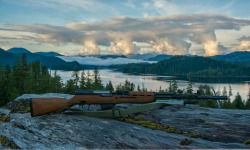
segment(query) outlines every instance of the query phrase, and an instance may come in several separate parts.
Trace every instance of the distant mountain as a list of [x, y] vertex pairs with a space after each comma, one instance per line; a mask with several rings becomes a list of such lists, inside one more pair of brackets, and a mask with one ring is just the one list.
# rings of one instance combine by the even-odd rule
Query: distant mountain
[[4, 67], [6, 65], [13, 65], [15, 62], [17, 58], [18, 57], [14, 54], [8, 52], [0, 48], [0, 65]]
[[[28, 63], [29, 62], [40, 61], [43, 65], [47, 67], [52, 69], [63, 70], [73, 70], [75, 68], [79, 68], [79, 69], [83, 67], [83, 66], [79, 64], [80, 63], [73, 61], [75, 62], [67, 62], [57, 57], [50, 56], [46, 56], [34, 53], [26, 53]], [[20, 54], [15, 54], [18, 55], [20, 58], [23, 54], [18, 53]]]
[[128, 58], [126, 56], [122, 55], [101, 55], [97, 56], [98, 58], [103, 59], [114, 58], [112, 59], [119, 58]]
[[150, 58], [157, 56], [157, 53], [153, 53], [155, 52], [151, 53], [139, 54], [135, 54], [127, 55], [127, 58], [135, 59], [148, 60]]
[[236, 51], [238, 52], [233, 52], [228, 54], [222, 55], [213, 56], [211, 57], [212, 59], [221, 60], [232, 62], [239, 62], [246, 61], [250, 61], [250, 52], [246, 51]]
[[25, 53], [27, 58], [27, 61], [30, 62], [39, 61], [45, 66], [52, 69], [63, 70], [73, 70], [76, 68], [82, 69], [86, 66], [81, 65], [77, 62], [75, 61], [71, 62], [67, 62], [57, 57], [51, 56], [45, 56], [40, 54], [34, 53], [32, 53], [26, 49], [22, 48], [13, 48], [7, 51], [0, 49], [0, 65], [4, 66], [7, 65], [13, 66], [16, 63], [17, 57], [22, 57], [23, 53]]
[[60, 56], [64, 56], [64, 55], [54, 52], [35, 52], [35, 54], [39, 54], [45, 56], [54, 56], [52, 57]]
[[159, 54], [161, 55], [158, 55], [154, 57], [149, 58], [148, 60], [151, 61], [161, 61], [167, 59], [169, 59], [174, 56], [170, 55], [164, 54]]
[[12, 48], [7, 51], [7, 52], [15, 54], [19, 54], [22, 53], [20, 54], [25, 53], [32, 53], [30, 51], [24, 48]]

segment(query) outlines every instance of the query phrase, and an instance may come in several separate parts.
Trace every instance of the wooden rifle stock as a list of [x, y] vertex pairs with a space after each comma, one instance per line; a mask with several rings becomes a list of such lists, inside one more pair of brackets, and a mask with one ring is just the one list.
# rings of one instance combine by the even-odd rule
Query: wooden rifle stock
[[109, 104], [130, 103], [134, 103], [138, 104], [147, 103], [155, 101], [155, 96], [154, 92], [134, 92], [130, 91], [132, 92], [128, 92], [128, 95], [119, 95], [99, 94], [74, 95], [71, 99], [57, 98], [32, 98], [30, 104], [31, 111], [31, 115], [32, 117], [50, 113], [60, 111], [68, 107], [70, 107], [77, 104]]

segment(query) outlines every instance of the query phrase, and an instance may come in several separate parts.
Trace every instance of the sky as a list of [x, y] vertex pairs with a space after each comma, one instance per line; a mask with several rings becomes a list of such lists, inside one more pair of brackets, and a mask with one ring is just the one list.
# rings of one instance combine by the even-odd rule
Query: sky
[[54, 51], [66, 55], [124, 54], [125, 55], [137, 53], [147, 53], [152, 52], [162, 54], [181, 55], [185, 55], [189, 54], [194, 55], [209, 56], [237, 51], [250, 51], [250, 0], [121, 0], [34, 0], [0, 0], [0, 47], [6, 50], [13, 47], [23, 47], [33, 52], [44, 51]]

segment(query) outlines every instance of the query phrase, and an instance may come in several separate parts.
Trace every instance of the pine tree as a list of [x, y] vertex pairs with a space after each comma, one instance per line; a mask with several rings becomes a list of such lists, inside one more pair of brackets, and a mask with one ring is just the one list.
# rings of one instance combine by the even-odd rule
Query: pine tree
[[142, 90], [141, 91], [147, 92], [148, 91], [143, 82], [142, 85]]
[[232, 89], [230, 85], [229, 86], [229, 92], [228, 96], [230, 97], [234, 94], [232, 94]]
[[172, 92], [177, 92], [178, 88], [177, 82], [174, 78], [172, 86]]
[[222, 95], [224, 96], [227, 96], [227, 91], [225, 86], [223, 89]]
[[23, 75], [22, 64], [20, 58], [18, 57], [15, 64], [14, 63], [12, 74], [11, 86], [12, 90], [10, 92], [10, 96], [11, 98], [9, 99], [14, 99], [18, 96], [22, 94], [24, 92], [23, 85]]
[[224, 100], [222, 103], [222, 108], [228, 109], [232, 109], [233, 108], [232, 104], [230, 100]]
[[86, 89], [86, 79], [84, 69], [81, 73], [80, 81], [79, 88], [82, 89]]
[[172, 81], [170, 81], [168, 89], [168, 92], [173, 92], [172, 87]]
[[162, 91], [162, 87], [160, 86], [159, 88], [159, 92], [161, 92]]
[[71, 77], [74, 79], [72, 79], [74, 83], [74, 88], [76, 89], [80, 88], [78, 86], [79, 78], [80, 80], [79, 74], [79, 70], [77, 69], [75, 69], [72, 74]]
[[188, 84], [187, 90], [187, 94], [193, 94], [193, 86], [192, 88], [193, 83], [189, 81]]
[[55, 71], [53, 77], [52, 76], [50, 87], [51, 85], [50, 89], [51, 87], [51, 92], [55, 92], [58, 93], [63, 92], [63, 85], [61, 77], [57, 74], [57, 71]]
[[106, 90], [114, 91], [114, 89], [113, 85], [111, 81], [109, 81], [106, 85]]
[[4, 72], [3, 74], [4, 71], [1, 65], [0, 66], [0, 90], [1, 88], [0, 93], [0, 106], [3, 106], [5, 102], [5, 99], [3, 95], [5, 91], [1, 89], [5, 88], [4, 87], [3, 80], [3, 76]]
[[29, 89], [29, 77], [28, 79], [29, 75], [28, 77], [29, 73], [29, 70], [27, 61], [27, 57], [25, 53], [23, 53], [21, 61], [22, 65], [22, 73], [23, 77], [22, 84], [22, 93], [27, 93]]
[[9, 65], [8, 65], [4, 68], [6, 69], [1, 70], [0, 79], [0, 86], [1, 90], [0, 91], [0, 106], [5, 105], [9, 100], [10, 102], [10, 94], [11, 86], [10, 88], [11, 73], [11, 69]]
[[[207, 85], [201, 85], [199, 86], [199, 90], [198, 90], [200, 95], [213, 95], [211, 89], [211, 87]], [[215, 101], [211, 100], [206, 100], [208, 101], [199, 101], [199, 103], [197, 103], [201, 106], [205, 107], [209, 107], [213, 108], [217, 107], [217, 105]]]
[[116, 86], [116, 91], [134, 91], [135, 87], [134, 83], [129, 82], [127, 79], [126, 79], [124, 83], [125, 84], [121, 84], [120, 82], [120, 84]]
[[72, 94], [74, 94], [76, 89], [75, 88], [75, 81], [71, 79], [67, 81], [66, 84], [65, 89], [65, 93]]
[[96, 90], [102, 90], [103, 88], [102, 82], [100, 76], [99, 72], [95, 66], [95, 70], [93, 71], [94, 77], [93, 88]]
[[250, 92], [249, 90], [248, 98], [246, 102], [245, 107], [246, 109], [250, 109]]
[[91, 82], [93, 82], [90, 76], [91, 76], [89, 70], [87, 72], [86, 85], [86, 89], [91, 90], [89, 89], [93, 89], [93, 83]]
[[218, 96], [222, 94], [221, 93], [220, 86], [215, 94], [216, 95]]
[[244, 109], [244, 104], [241, 97], [239, 93], [237, 93], [237, 95], [235, 97], [234, 101], [232, 103], [234, 108], [239, 109]]
[[141, 91], [140, 85], [137, 85], [137, 91]]

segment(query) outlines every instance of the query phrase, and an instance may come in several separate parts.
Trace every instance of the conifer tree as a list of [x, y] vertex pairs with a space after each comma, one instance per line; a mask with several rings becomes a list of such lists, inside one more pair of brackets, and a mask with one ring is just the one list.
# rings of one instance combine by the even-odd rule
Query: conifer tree
[[235, 97], [234, 101], [232, 103], [234, 108], [239, 109], [244, 109], [244, 104], [241, 97], [239, 93], [237, 93], [237, 95]]
[[100, 76], [99, 72], [95, 66], [95, 70], [93, 72], [94, 76], [93, 87], [95, 90], [102, 90], [103, 88], [102, 82]]
[[65, 88], [65, 93], [72, 94], [74, 94], [76, 89], [75, 88], [75, 81], [71, 79], [69, 80], [67, 80]]
[[11, 97], [10, 98], [10, 94], [11, 86], [10, 88], [11, 73], [11, 69], [9, 65], [7, 65], [4, 70], [3, 68], [0, 73], [1, 73], [0, 76], [0, 89], [1, 87], [0, 94], [0, 106], [3, 105], [4, 105], [8, 102]]
[[18, 57], [15, 64], [14, 63], [12, 75], [12, 79], [10, 85], [11, 83], [12, 90], [10, 92], [11, 99], [13, 99], [18, 96], [22, 94], [23, 92], [23, 75], [22, 64], [20, 58]]
[[63, 91], [62, 87], [63, 87], [62, 79], [61, 78], [57, 73], [57, 71], [55, 71], [53, 77], [52, 76], [50, 87], [51, 85], [51, 92], [54, 92], [59, 93]]
[[232, 109], [233, 108], [232, 103], [230, 100], [231, 99], [227, 100], [224, 100], [222, 103], [222, 108], [228, 109]]
[[86, 89], [86, 79], [84, 70], [82, 70], [80, 80], [79, 88], [82, 89]]
[[[199, 88], [198, 92], [199, 91], [201, 95], [213, 95], [211, 89], [211, 87], [207, 85], [200, 85]], [[208, 101], [199, 101], [198, 105], [199, 104], [201, 106], [205, 107], [209, 107], [213, 108], [217, 107], [217, 105], [215, 101], [211, 100], [206, 100]]]
[[234, 94], [232, 94], [232, 89], [230, 85], [229, 86], [229, 92], [228, 96], [230, 97]]
[[170, 81], [168, 89], [168, 92], [173, 92], [172, 87], [172, 81]]
[[227, 96], [227, 92], [226, 87], [224, 87], [222, 93], [223, 96]]
[[75, 68], [71, 76], [74, 83], [74, 88], [76, 89], [80, 88], [78, 86], [79, 78], [80, 80], [79, 74], [79, 70], [76, 68]]
[[109, 81], [106, 85], [106, 90], [114, 91], [114, 89], [113, 85], [111, 81]]
[[177, 82], [174, 78], [172, 86], [172, 92], [177, 92], [178, 88]]
[[142, 85], [142, 90], [141, 91], [147, 92], [148, 91], [143, 82]]
[[90, 73], [88, 69], [87, 73], [86, 84], [86, 89], [89, 89], [87, 90], [93, 89], [93, 85], [92, 81], [93, 83]]
[[186, 90], [187, 94], [193, 94], [193, 86], [192, 88], [193, 83], [189, 81], [188, 83], [187, 92]]
[[141, 91], [141, 89], [140, 85], [137, 85], [137, 91]]
[[246, 109], [250, 109], [250, 92], [249, 90], [248, 99], [246, 101], [245, 107]]
[[220, 86], [215, 94], [216, 95], [218, 96], [222, 94], [221, 93]]
[[120, 84], [116, 86], [116, 91], [134, 91], [135, 87], [135, 85], [134, 84], [130, 82], [126, 79], [124, 83], [125, 84], [121, 84], [120, 82]]

